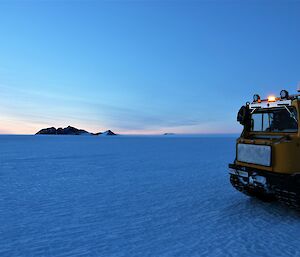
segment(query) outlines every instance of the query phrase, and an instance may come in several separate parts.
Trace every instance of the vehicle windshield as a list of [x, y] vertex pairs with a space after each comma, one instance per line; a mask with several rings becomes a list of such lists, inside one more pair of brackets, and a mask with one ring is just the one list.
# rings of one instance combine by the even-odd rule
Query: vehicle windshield
[[256, 132], [297, 132], [298, 128], [297, 113], [296, 109], [293, 107], [282, 107], [284, 108], [264, 109], [256, 109], [252, 112], [251, 119], [251, 131]]

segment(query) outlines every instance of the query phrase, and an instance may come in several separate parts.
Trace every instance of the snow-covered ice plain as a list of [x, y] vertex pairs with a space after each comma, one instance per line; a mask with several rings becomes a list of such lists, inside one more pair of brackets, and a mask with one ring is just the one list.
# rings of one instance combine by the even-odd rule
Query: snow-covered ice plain
[[0, 257], [85, 256], [151, 256], [155, 257], [164, 256], [300, 256], [300, 214], [277, 203], [265, 203], [255, 199], [251, 199], [234, 190], [229, 183], [227, 171], [227, 163], [233, 160], [235, 152], [235, 137], [128, 137], [124, 136], [110, 137], [66, 136], [0, 136]]

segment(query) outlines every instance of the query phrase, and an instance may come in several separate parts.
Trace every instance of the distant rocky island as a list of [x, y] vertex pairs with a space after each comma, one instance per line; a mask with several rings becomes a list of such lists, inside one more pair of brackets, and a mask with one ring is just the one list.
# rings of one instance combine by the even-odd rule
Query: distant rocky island
[[110, 130], [104, 131], [106, 132], [91, 133], [87, 131], [82, 129], [78, 129], [74, 127], [70, 126], [69, 126], [65, 128], [57, 128], [57, 129], [54, 127], [46, 128], [42, 129], [35, 134], [38, 135], [94, 135], [92, 136], [105, 135], [109, 136], [118, 135], [116, 134]]

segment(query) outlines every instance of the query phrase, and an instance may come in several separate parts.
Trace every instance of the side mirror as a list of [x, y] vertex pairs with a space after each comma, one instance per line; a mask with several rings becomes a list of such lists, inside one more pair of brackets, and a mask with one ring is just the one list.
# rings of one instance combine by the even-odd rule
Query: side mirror
[[249, 108], [246, 104], [246, 106], [242, 106], [239, 111], [237, 115], [237, 121], [242, 125], [246, 125], [250, 118], [250, 113]]

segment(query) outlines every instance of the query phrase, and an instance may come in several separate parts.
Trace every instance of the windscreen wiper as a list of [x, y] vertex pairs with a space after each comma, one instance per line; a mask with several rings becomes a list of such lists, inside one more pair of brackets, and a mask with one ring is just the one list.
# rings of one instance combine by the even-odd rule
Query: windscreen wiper
[[285, 109], [289, 112], [291, 118], [292, 117], [298, 124], [298, 121], [294, 114], [295, 113], [293, 113], [289, 110], [287, 106], [284, 105]]

